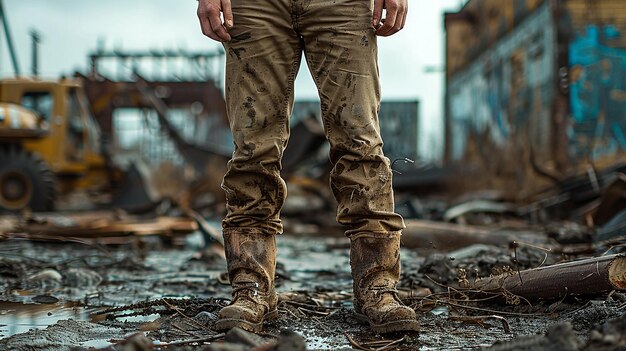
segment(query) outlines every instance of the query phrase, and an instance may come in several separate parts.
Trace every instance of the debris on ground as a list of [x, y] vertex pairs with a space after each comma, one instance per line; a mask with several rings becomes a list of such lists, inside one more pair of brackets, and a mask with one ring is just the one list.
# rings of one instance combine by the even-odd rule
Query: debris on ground
[[17, 222], [13, 228], [7, 230], [6, 236], [10, 236], [13, 232], [17, 237], [22, 233], [24, 238], [32, 239], [77, 238], [91, 238], [96, 239], [132, 235], [182, 235], [191, 233], [198, 229], [194, 220], [185, 218], [161, 216], [150, 218], [139, 218], [135, 216], [130, 216], [117, 212], [88, 212], [86, 213], [60, 214], [54, 213], [34, 216]]
[[[442, 198], [420, 201], [420, 213], [430, 213], [429, 218], [409, 218], [402, 239], [402, 274], [397, 296], [421, 314], [421, 333], [401, 335], [374, 335], [353, 314], [348, 240], [330, 223], [333, 217], [326, 192], [315, 190], [321, 187], [318, 181], [293, 175], [290, 185], [296, 195], [288, 209], [285, 222], [286, 234], [278, 238], [279, 249], [276, 282], [279, 293], [278, 320], [270, 322], [259, 336], [238, 329], [223, 334], [214, 329], [218, 311], [229, 303], [230, 291], [217, 220], [190, 208], [179, 211], [172, 207], [168, 211], [174, 215], [135, 215], [122, 212], [64, 212], [3, 217], [3, 243], [0, 254], [0, 349], [31, 350], [31, 344], [42, 350], [244, 350], [311, 350], [326, 349], [393, 350], [457, 348], [500, 350], [540, 350], [545, 348], [580, 350], [620, 349], [625, 342], [619, 332], [626, 314], [624, 245], [619, 232], [626, 226], [615, 181], [610, 190], [587, 201], [601, 200], [614, 213], [590, 227], [586, 220], [590, 216], [542, 221], [527, 216], [527, 207], [513, 205], [498, 194], [486, 192], [450, 200], [446, 210]], [[306, 213], [308, 198], [315, 205], [316, 213]], [[598, 215], [591, 208], [584, 213]]]
[[[344, 106], [333, 112], [311, 100], [312, 110], [290, 108], [290, 140], [278, 165], [290, 194], [280, 210], [285, 232], [277, 238], [278, 254], [275, 278], [278, 319], [269, 321], [257, 335], [237, 328], [224, 333], [216, 329], [219, 311], [232, 301], [220, 221], [228, 209], [221, 183], [238, 136], [231, 134], [223, 88], [223, 59], [238, 52], [213, 51], [108, 49], [103, 44], [89, 54], [89, 71], [53, 80], [38, 78], [37, 50], [40, 37], [33, 30], [33, 78], [19, 72], [6, 14], [0, 0], [0, 15], [16, 77], [0, 80], [0, 351], [145, 351], [462, 350], [626, 350], [626, 161], [624, 67], [624, 1], [512, 1], [466, 1], [458, 12], [445, 13], [446, 44], [445, 139], [418, 153], [418, 101], [381, 102], [378, 111], [363, 111], [363, 106]], [[395, 210], [405, 218], [397, 298], [419, 314], [420, 333], [376, 334], [354, 312], [349, 240], [336, 222], [336, 201], [328, 184], [332, 167], [325, 127], [364, 112], [376, 112], [393, 176], [379, 177], [394, 188]], [[368, 79], [346, 71], [347, 80], [325, 71], [329, 83], [353, 87]], [[356, 144], [370, 144], [350, 130]], [[292, 9], [301, 12], [309, 1], [301, 1]], [[421, 153], [434, 157], [429, 160], [416, 159]], [[376, 189], [354, 189], [375, 194]], [[444, 157], [435, 160], [439, 148]]]

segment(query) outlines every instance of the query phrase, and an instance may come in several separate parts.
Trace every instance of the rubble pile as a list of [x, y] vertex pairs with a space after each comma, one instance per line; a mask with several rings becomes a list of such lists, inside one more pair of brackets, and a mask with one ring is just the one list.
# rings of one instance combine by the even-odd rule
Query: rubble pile
[[[334, 204], [325, 182], [321, 164], [312, 173], [305, 170], [315, 162], [319, 140], [310, 136], [311, 146], [298, 151], [306, 161], [302, 169], [293, 163], [286, 177], [294, 195], [285, 207], [285, 235], [278, 238], [278, 262], [276, 282], [279, 293], [279, 320], [268, 323], [264, 332], [256, 335], [237, 329], [225, 334], [214, 331], [217, 312], [229, 302], [230, 294], [217, 207], [186, 207], [173, 200], [146, 213], [136, 214], [120, 211], [65, 211], [3, 216], [0, 220], [0, 325], [0, 348], [25, 351], [34, 343], [42, 350], [313, 350], [318, 349], [405, 350], [417, 348], [482, 348], [492, 350], [540, 350], [549, 348], [568, 350], [619, 349], [625, 345], [621, 332], [626, 314], [626, 259], [624, 245], [626, 222], [626, 167], [614, 166], [592, 177], [576, 175], [525, 199], [512, 199], [495, 190], [468, 193], [454, 197], [444, 192], [421, 197], [409, 189], [412, 179], [419, 190], [423, 177], [406, 177], [397, 191], [398, 209], [405, 216], [407, 227], [402, 236], [402, 275], [397, 296], [421, 314], [421, 333], [402, 335], [372, 335], [353, 313], [348, 241], [334, 222]], [[428, 177], [428, 182], [441, 182], [436, 188], [444, 190], [451, 177]]]

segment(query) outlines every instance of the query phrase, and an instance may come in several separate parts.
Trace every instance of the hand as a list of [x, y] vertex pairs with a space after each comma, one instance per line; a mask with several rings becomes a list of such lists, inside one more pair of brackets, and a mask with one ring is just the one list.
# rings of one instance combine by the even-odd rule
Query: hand
[[[376, 35], [383, 36], [389, 36], [394, 34], [401, 30], [405, 25], [408, 8], [408, 0], [375, 0], [374, 3], [373, 19], [372, 24], [376, 31]], [[382, 18], [383, 9], [386, 9], [386, 16], [383, 20]]]
[[[230, 0], [199, 0], [197, 14], [199, 18], [201, 27], [203, 34], [218, 42], [230, 41], [231, 38], [228, 32], [233, 26], [233, 17]], [[221, 11], [223, 14], [224, 21], [222, 22], [220, 15]]]

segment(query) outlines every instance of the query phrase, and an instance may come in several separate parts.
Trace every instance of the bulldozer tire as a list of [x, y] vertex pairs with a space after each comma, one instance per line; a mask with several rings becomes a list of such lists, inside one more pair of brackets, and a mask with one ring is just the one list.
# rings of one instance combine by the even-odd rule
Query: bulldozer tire
[[7, 147], [0, 147], [0, 212], [18, 212], [26, 208], [36, 212], [50, 211], [54, 209], [54, 205], [56, 198], [55, 177], [48, 167], [46, 163], [34, 154], [15, 146], [9, 146]]

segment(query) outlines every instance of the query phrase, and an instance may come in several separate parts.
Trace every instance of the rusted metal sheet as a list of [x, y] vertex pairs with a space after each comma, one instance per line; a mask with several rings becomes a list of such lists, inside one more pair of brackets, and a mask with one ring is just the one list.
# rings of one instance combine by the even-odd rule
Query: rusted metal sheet
[[604, 167], [626, 158], [626, 63], [626, 2], [615, 0], [494, 1], [488, 0], [470, 0], [459, 12], [446, 14], [447, 45], [446, 100], [446, 161], [459, 162], [479, 170], [484, 176], [474, 183], [474, 187], [488, 186], [513, 190], [518, 195], [528, 194], [572, 172], [579, 172], [591, 162], [597, 167]]
[[[393, 160], [397, 158], [408, 158], [414, 160], [418, 158], [419, 107], [419, 102], [416, 100], [408, 100], [404, 101], [382, 101], [379, 113], [379, 120], [381, 133], [385, 142], [384, 149], [386, 156]], [[296, 122], [306, 117], [316, 116], [321, 122], [321, 110], [319, 101], [311, 100], [295, 101], [291, 119], [292, 125]]]

